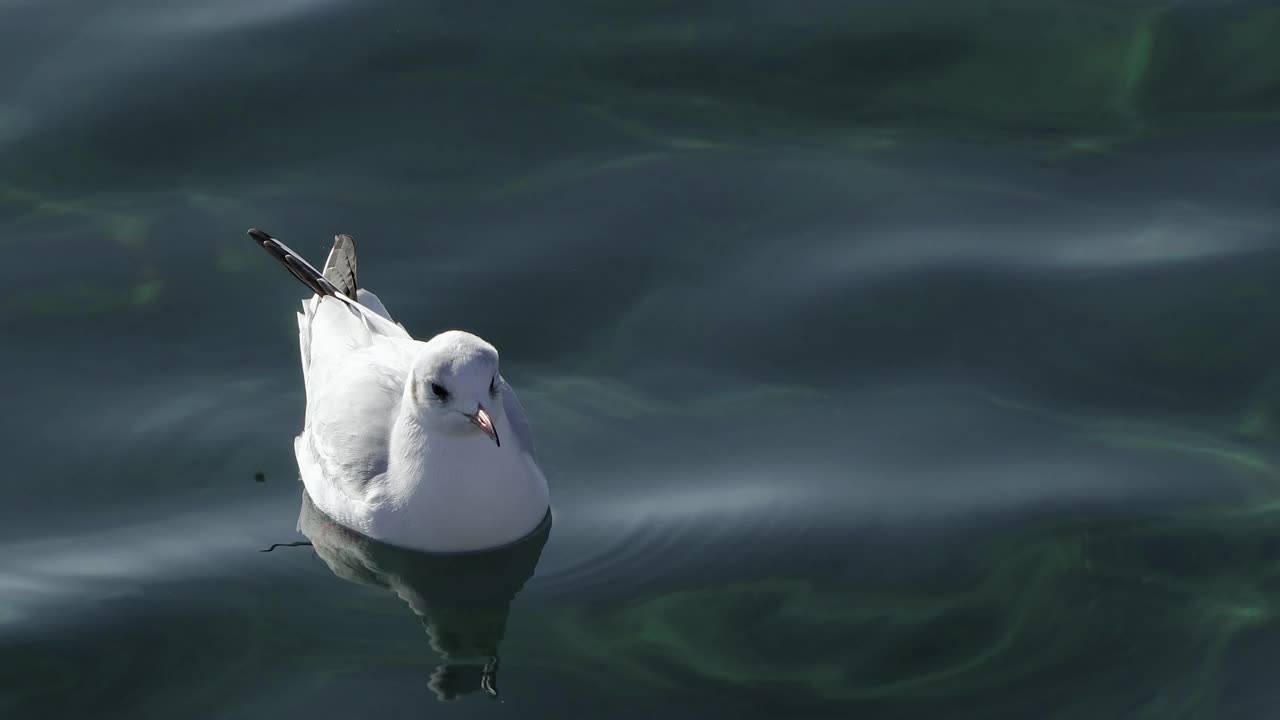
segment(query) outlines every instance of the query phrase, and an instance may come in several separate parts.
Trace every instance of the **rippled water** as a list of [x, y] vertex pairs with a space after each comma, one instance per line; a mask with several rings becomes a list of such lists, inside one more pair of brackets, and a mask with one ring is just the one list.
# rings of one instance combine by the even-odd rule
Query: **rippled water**
[[[706, 3], [405, 4], [375, 0], [0, 2], [0, 352], [5, 502], [0, 504], [0, 710], [5, 717], [254, 718], [426, 715], [547, 717], [1262, 718], [1274, 715], [1272, 667], [1280, 655], [1276, 446], [1279, 338], [1280, 10], [1264, 2]], [[242, 234], [254, 224], [318, 259], [336, 231], [360, 240], [362, 277], [417, 336], [460, 326], [492, 339], [532, 418], [553, 494], [554, 522], [526, 582], [521, 560], [415, 561], [327, 532], [315, 546], [266, 547], [312, 540], [291, 451], [303, 407], [292, 312], [302, 290]]]

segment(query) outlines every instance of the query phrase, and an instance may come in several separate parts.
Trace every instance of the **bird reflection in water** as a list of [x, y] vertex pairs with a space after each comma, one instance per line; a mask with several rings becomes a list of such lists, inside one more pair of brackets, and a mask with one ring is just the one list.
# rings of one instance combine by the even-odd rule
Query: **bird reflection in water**
[[505, 632], [510, 603], [533, 574], [552, 527], [550, 512], [531, 534], [511, 544], [489, 550], [458, 553], [427, 553], [404, 549], [373, 540], [336, 523], [316, 508], [304, 491], [298, 528], [310, 541], [315, 552], [337, 577], [394, 592], [419, 616], [434, 649], [444, 661], [435, 669], [429, 684], [439, 700], [451, 701], [478, 690], [496, 698], [499, 648]]

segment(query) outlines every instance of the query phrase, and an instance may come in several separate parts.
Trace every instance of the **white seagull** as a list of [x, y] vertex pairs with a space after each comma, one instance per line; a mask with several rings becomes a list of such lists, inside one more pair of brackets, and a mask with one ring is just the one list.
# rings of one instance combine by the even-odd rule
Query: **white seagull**
[[488, 549], [519, 540], [539, 527], [550, 509], [547, 482], [535, 460], [531, 430], [523, 406], [499, 372], [498, 352], [491, 344], [467, 332], [448, 330], [424, 342], [413, 339], [373, 293], [357, 286], [354, 241], [347, 235], [336, 236], [323, 273], [269, 234], [253, 228], [247, 234], [314, 292], [298, 315], [300, 349], [307, 400], [304, 427], [294, 444], [302, 481], [315, 506], [338, 523], [385, 543], [428, 552], [452, 552]]

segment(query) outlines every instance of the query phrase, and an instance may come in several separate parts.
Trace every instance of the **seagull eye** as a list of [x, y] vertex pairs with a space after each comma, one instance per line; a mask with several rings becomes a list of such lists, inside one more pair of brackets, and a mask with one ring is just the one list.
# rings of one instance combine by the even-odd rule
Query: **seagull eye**
[[492, 381], [489, 389], [491, 394], [497, 394], [497, 380], [496, 375]]
[[443, 401], [448, 399], [449, 393], [444, 387], [434, 382], [430, 383], [430, 388], [435, 397]]

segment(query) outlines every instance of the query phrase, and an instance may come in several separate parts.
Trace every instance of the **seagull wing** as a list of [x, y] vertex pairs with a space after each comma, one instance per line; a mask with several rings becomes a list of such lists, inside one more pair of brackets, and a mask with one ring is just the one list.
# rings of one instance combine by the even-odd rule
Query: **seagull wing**
[[[307, 408], [304, 429], [295, 442], [295, 452], [307, 491], [325, 508], [348, 508], [359, 514], [380, 496], [388, 468], [391, 431], [400, 411], [406, 379], [419, 342], [398, 337], [389, 337], [370, 331], [366, 323], [333, 297], [321, 298], [310, 320], [310, 364], [307, 373]], [[356, 529], [362, 529], [363, 515], [335, 519]], [[343, 497], [329, 497], [336, 492]]]
[[524, 408], [513, 388], [503, 380], [502, 397], [505, 414], [514, 435], [521, 448], [532, 458], [536, 459], [535, 446], [531, 426]]

